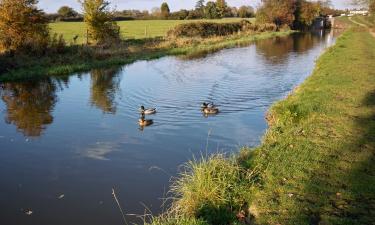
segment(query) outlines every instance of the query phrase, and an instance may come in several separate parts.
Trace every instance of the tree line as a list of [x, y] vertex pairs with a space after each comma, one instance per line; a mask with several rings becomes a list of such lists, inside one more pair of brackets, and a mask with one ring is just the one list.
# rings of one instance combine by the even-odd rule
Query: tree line
[[[232, 17], [249, 18], [255, 16], [255, 9], [251, 6], [244, 5], [240, 7], [235, 7], [229, 6], [225, 0], [221, 0], [211, 1], [205, 2], [205, 0], [198, 0], [194, 9], [190, 10], [184, 9], [178, 11], [172, 12], [167, 2], [163, 2], [160, 7], [153, 7], [150, 11], [146, 10], [128, 10], [128, 9], [120, 11], [119, 10], [113, 11], [114, 19], [117, 20], [134, 20], [141, 19], [145, 20], [150, 19], [171, 19], [175, 20], [196, 19], [217, 19], [225, 17]], [[46, 14], [50, 21], [84, 21], [83, 15], [79, 13], [72, 8], [68, 6], [62, 6], [56, 13], [50, 14]]]
[[340, 10], [336, 10], [332, 8], [332, 4], [330, 0], [309, 1], [305, 0], [262, 0], [262, 5], [258, 10], [256, 14], [257, 21], [262, 22], [275, 23], [278, 27], [283, 26], [288, 26], [294, 29], [302, 29], [310, 27], [314, 21], [318, 17], [325, 17], [329, 15], [338, 16], [345, 11]]

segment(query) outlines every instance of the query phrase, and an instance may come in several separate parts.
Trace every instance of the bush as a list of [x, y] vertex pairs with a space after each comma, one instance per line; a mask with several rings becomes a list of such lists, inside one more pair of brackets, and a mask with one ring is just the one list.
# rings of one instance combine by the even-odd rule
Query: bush
[[230, 35], [238, 32], [242, 30], [243, 26], [250, 22], [244, 20], [244, 21], [232, 23], [225, 23], [203, 22], [195, 22], [183, 24], [178, 25], [166, 34], [170, 37], [200, 37], [221, 36]]

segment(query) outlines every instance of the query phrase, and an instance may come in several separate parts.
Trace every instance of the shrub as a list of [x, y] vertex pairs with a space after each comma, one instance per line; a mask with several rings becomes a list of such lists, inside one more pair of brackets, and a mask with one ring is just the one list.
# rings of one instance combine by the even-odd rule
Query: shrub
[[167, 32], [167, 36], [173, 38], [189, 38], [198, 37], [203, 38], [215, 36], [222, 36], [235, 34], [239, 32], [257, 32], [276, 31], [278, 30], [277, 25], [268, 23], [264, 24], [251, 24], [248, 20], [243, 20], [243, 21], [231, 23], [225, 23], [203, 22], [195, 22], [182, 24], [178, 25], [174, 28]]
[[48, 46], [49, 38], [49, 34], [48, 21], [41, 10], [38, 9], [36, 5], [38, 1], [34, 0], [0, 0], [0, 48], [4, 51], [20, 51], [36, 53], [43, 53]]

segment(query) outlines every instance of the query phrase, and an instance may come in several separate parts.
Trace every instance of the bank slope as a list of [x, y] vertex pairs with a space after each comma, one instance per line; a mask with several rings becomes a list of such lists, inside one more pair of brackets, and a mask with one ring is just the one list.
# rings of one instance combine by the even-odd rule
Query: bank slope
[[249, 158], [245, 160], [247, 165], [259, 171], [260, 179], [256, 186], [252, 188], [250, 202], [250, 213], [254, 215], [258, 224], [375, 224], [375, 218], [375, 60], [375, 40], [366, 29], [352, 28], [340, 37], [335, 46], [329, 49], [318, 61], [314, 73], [289, 97], [273, 106], [268, 117], [270, 127], [264, 138], [263, 144], [253, 152]]

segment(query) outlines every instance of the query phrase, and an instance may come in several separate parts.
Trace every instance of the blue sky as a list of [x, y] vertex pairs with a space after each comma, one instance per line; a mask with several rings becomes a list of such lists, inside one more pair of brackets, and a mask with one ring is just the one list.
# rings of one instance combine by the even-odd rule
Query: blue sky
[[[154, 7], [159, 7], [163, 1], [167, 1], [172, 11], [175, 11], [183, 8], [190, 9], [194, 7], [196, 0], [110, 0], [116, 8], [120, 10], [125, 9], [147, 9], [149, 10]], [[47, 12], [56, 12], [59, 7], [64, 5], [68, 5], [78, 10], [81, 8], [76, 0], [39, 0], [39, 6]], [[256, 6], [259, 4], [260, 0], [227, 0], [228, 4], [234, 6], [249, 5]], [[332, 0], [335, 7], [339, 8], [343, 8], [348, 7], [346, 3], [350, 0]]]

